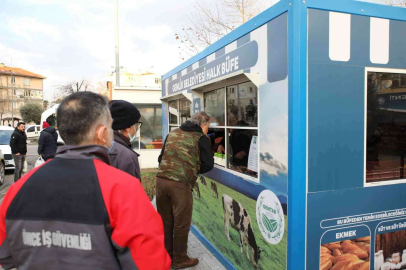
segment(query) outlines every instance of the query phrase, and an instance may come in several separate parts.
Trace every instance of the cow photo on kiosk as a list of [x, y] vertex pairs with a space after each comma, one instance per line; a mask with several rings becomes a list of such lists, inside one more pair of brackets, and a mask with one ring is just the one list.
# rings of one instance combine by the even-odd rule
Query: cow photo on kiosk
[[200, 180], [202, 185], [204, 185], [207, 189], [207, 184], [206, 180], [204, 176], [200, 176]]
[[199, 200], [201, 197], [201, 195], [198, 182], [196, 180], [195, 187], [194, 185], [193, 191], [196, 191], [196, 195]]
[[216, 182], [215, 184], [212, 180], [211, 185], [211, 192], [212, 196], [214, 193], [214, 195], [218, 200], [218, 192]]
[[250, 260], [249, 253], [249, 247], [250, 245], [252, 250], [253, 264], [257, 268], [260, 257], [260, 253], [264, 250], [257, 246], [251, 223], [251, 219], [248, 213], [239, 202], [235, 201], [234, 199], [227, 195], [223, 193], [222, 199], [224, 215], [224, 219], [225, 233], [229, 242], [231, 241], [229, 234], [229, 225], [233, 228], [239, 233], [240, 237], [240, 243], [241, 253], [243, 253], [243, 249], [244, 243], [246, 246], [246, 252], [248, 260]]

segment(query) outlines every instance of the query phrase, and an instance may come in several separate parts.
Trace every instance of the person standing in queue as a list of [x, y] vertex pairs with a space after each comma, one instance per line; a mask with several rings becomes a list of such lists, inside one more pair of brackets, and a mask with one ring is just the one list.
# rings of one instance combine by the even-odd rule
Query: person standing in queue
[[110, 102], [110, 110], [113, 120], [112, 127], [114, 131], [114, 145], [109, 154], [112, 166], [129, 174], [135, 177], [141, 181], [140, 167], [138, 158], [139, 154], [132, 150], [131, 144], [136, 140], [137, 133], [143, 122], [139, 122], [141, 115], [138, 109], [132, 104], [123, 100], [114, 100]]
[[12, 134], [10, 141], [10, 145], [15, 165], [14, 178], [14, 182], [18, 181], [21, 177], [22, 172], [26, 156], [27, 150], [27, 137], [25, 131], [25, 123], [20, 121]]
[[193, 200], [192, 189], [196, 182], [199, 173], [205, 173], [213, 169], [214, 161], [211, 149], [210, 140], [207, 136], [210, 121], [210, 117], [204, 112], [200, 112], [193, 115], [190, 120], [181, 125], [180, 128], [174, 130], [169, 133], [166, 139], [160, 155], [158, 159], [159, 165], [156, 180], [156, 195], [157, 209], [163, 220], [165, 235], [165, 245], [166, 249], [173, 260], [172, 268], [177, 269], [189, 267], [199, 264], [199, 259], [188, 257], [187, 250], [188, 236], [192, 220]]
[[43, 165], [32, 170], [10, 187], [0, 207], [0, 263], [4, 269], [65, 269], [86, 270], [90, 269], [119, 270], [149, 269], [170, 270], [171, 260], [164, 246], [164, 236], [162, 220], [151, 204], [139, 181], [132, 176], [109, 165], [110, 161], [108, 152], [112, 145], [113, 137], [112, 120], [107, 99], [100, 95], [87, 91], [72, 94], [63, 99], [57, 111], [57, 120], [59, 132], [66, 145], [59, 148], [54, 158]]
[[58, 135], [54, 127], [51, 127], [45, 120], [43, 123], [43, 130], [42, 130], [39, 138], [38, 147], [38, 153], [43, 160], [46, 161], [48, 160], [54, 156], [57, 150], [57, 145]]

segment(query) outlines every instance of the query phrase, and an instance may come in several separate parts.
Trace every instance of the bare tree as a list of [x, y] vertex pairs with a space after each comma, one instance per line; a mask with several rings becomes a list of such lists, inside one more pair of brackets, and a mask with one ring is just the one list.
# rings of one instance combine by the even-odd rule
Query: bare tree
[[56, 99], [62, 97], [69, 95], [76, 92], [83, 91], [92, 91], [94, 88], [92, 84], [88, 81], [83, 79], [79, 81], [72, 81], [67, 83], [63, 85], [56, 86], [57, 92], [55, 95]]
[[94, 88], [94, 92], [95, 92], [101, 95], [108, 97], [109, 91], [108, 86], [106, 82], [98, 82], [95, 89]]
[[195, 0], [197, 1], [194, 6], [196, 10], [189, 17], [189, 26], [183, 28], [180, 32], [175, 34], [175, 39], [180, 41], [179, 51], [180, 57], [183, 60], [198, 53], [206, 47], [211, 45], [218, 40], [255, 16], [273, 4], [274, 0], [219, 0], [209, 3], [205, 0]]
[[402, 7], [406, 7], [406, 0], [384, 0], [384, 3], [388, 4], [386, 5], [397, 6]]

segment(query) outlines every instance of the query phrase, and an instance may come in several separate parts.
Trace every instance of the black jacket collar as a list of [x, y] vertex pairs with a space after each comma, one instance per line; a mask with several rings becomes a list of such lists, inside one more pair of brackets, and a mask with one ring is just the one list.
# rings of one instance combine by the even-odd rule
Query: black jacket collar
[[119, 143], [128, 148], [131, 149], [131, 143], [129, 139], [128, 138], [117, 131], [114, 131], [114, 139], [116, 143]]
[[180, 128], [181, 130], [189, 132], [201, 132], [201, 133], [203, 132], [200, 126], [190, 121], [187, 121], [181, 125]]
[[75, 146], [71, 146], [67, 145], [69, 146], [63, 146], [58, 149], [56, 155], [55, 153], [55, 158], [76, 159], [97, 159], [102, 161], [110, 165], [110, 160], [107, 148], [99, 145], [91, 145]]
[[137, 152], [133, 150], [131, 146], [132, 146], [130, 140], [128, 138], [117, 131], [114, 131], [114, 140], [115, 142], [120, 144], [133, 151], [138, 155], [136, 156], [140, 156]]
[[14, 133], [18, 133], [24, 135], [25, 135], [25, 132], [20, 130], [17, 128], [15, 128]]

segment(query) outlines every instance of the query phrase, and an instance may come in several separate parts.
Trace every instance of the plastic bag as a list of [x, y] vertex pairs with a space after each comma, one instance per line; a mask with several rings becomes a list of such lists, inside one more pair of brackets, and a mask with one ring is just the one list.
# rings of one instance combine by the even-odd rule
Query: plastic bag
[[153, 200], [151, 202], [153, 206], [155, 209], [156, 210], [157, 210], [156, 199], [156, 195], [154, 195]]
[[44, 163], [45, 161], [41, 158], [43, 157], [39, 157], [35, 164], [34, 168], [38, 167]]
[[27, 173], [28, 169], [28, 165], [27, 160], [25, 160], [23, 166], [22, 173]]

